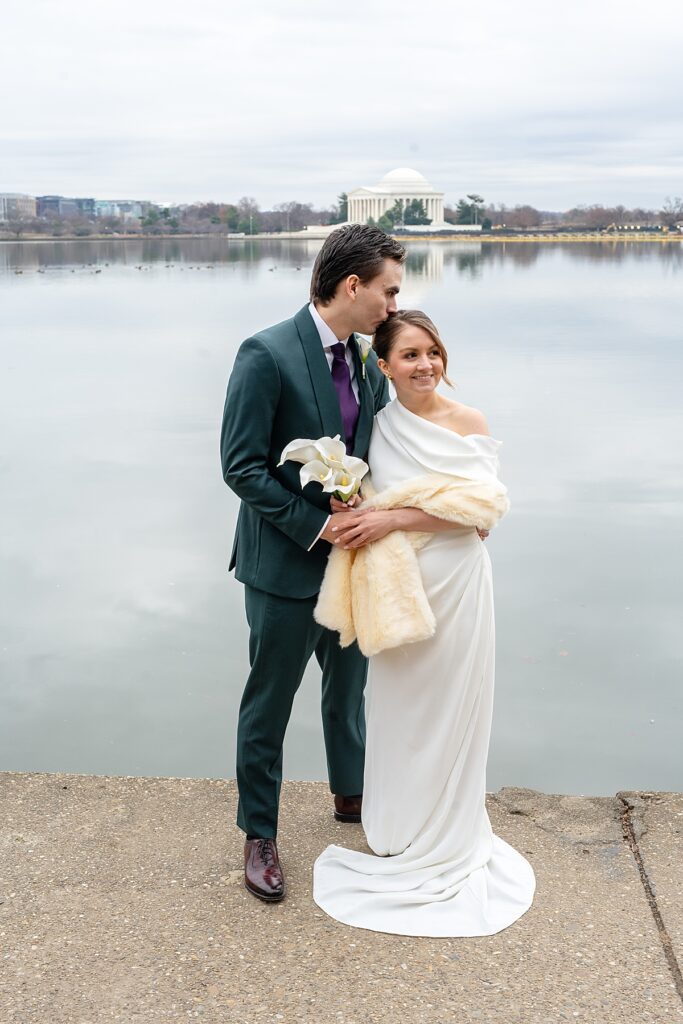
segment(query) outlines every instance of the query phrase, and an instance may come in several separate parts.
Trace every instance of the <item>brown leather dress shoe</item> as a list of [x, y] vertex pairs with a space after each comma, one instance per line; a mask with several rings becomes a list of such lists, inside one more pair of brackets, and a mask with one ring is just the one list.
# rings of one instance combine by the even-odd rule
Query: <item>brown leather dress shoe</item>
[[245, 872], [245, 886], [247, 890], [257, 897], [265, 901], [274, 902], [282, 900], [285, 894], [284, 879], [278, 856], [277, 846], [274, 839], [264, 838], [256, 838], [246, 840], [244, 850]]
[[349, 823], [361, 823], [362, 796], [343, 796], [334, 794], [334, 817], [337, 821]]

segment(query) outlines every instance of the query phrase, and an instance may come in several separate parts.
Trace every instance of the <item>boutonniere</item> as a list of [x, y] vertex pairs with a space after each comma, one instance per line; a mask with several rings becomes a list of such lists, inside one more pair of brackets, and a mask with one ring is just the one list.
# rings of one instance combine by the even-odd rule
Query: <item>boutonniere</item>
[[366, 363], [370, 352], [372, 348], [372, 344], [367, 338], [357, 337], [356, 339], [362, 364], [362, 376], [365, 381], [366, 375]]

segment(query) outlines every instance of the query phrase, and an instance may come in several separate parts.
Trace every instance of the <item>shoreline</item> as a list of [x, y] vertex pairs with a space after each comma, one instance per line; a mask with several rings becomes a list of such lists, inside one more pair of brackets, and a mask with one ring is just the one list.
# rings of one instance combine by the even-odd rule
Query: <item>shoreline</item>
[[[665, 234], [657, 232], [620, 232], [606, 233], [589, 231], [572, 233], [506, 234], [496, 232], [491, 234], [457, 233], [446, 235], [429, 233], [391, 236], [404, 243], [413, 241], [446, 242], [460, 241], [486, 244], [517, 243], [636, 242], [683, 243], [683, 234], [675, 232]], [[299, 232], [282, 232], [278, 233], [263, 233], [234, 237], [224, 234], [146, 234], [118, 235], [94, 234], [86, 236], [68, 235], [56, 236], [46, 235], [34, 235], [17, 238], [0, 238], [0, 244], [10, 244], [80, 242], [176, 241], [204, 239], [219, 242], [239, 244], [255, 241], [322, 241], [328, 236], [323, 234]]]

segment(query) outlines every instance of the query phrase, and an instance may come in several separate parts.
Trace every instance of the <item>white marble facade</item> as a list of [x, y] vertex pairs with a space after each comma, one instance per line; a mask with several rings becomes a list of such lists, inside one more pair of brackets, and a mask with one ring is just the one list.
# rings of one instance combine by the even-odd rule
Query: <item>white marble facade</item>
[[352, 223], [366, 223], [371, 217], [376, 221], [400, 199], [405, 203], [415, 199], [421, 200], [433, 225], [441, 225], [444, 220], [444, 193], [437, 192], [418, 171], [408, 168], [399, 168], [390, 172], [375, 186], [358, 188], [348, 193], [348, 221]]

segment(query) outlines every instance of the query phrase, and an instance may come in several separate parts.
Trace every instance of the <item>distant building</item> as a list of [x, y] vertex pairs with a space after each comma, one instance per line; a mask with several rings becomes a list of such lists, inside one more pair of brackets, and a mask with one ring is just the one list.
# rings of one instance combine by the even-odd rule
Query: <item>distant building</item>
[[121, 216], [125, 218], [132, 218], [139, 219], [146, 215], [146, 214], [153, 204], [149, 203], [144, 203], [137, 201], [119, 201], [118, 204]]
[[72, 217], [81, 217], [93, 218], [95, 214], [95, 200], [91, 198], [73, 198], [56, 195], [38, 196], [37, 203], [38, 216], [67, 218]]
[[77, 198], [74, 200], [81, 216], [91, 219], [95, 217], [95, 202], [94, 198]]
[[0, 221], [5, 221], [15, 219], [25, 219], [36, 217], [37, 205], [35, 197], [23, 194], [13, 193], [0, 193]]
[[411, 168], [398, 168], [388, 173], [376, 186], [358, 188], [348, 193], [348, 220], [352, 223], [366, 223], [370, 217], [376, 221], [394, 206], [397, 200], [401, 200], [404, 206], [415, 199], [422, 202], [432, 227], [440, 228], [446, 226], [444, 220], [444, 193], [436, 191], [423, 175]]
[[49, 216], [51, 214], [57, 216], [59, 215], [59, 204], [62, 197], [56, 196], [41, 196], [37, 198], [37, 214], [41, 217]]
[[124, 201], [104, 200], [96, 200], [94, 205], [95, 207], [95, 216], [100, 217], [115, 217], [125, 219], [141, 219], [145, 214], [147, 209], [151, 204], [128, 200]]
[[77, 216], [79, 211], [75, 200], [57, 195], [37, 196], [37, 208], [38, 216], [43, 217], [53, 216], [60, 217]]
[[117, 204], [115, 202], [108, 200], [95, 200], [95, 217], [115, 217], [119, 216], [119, 212]]

